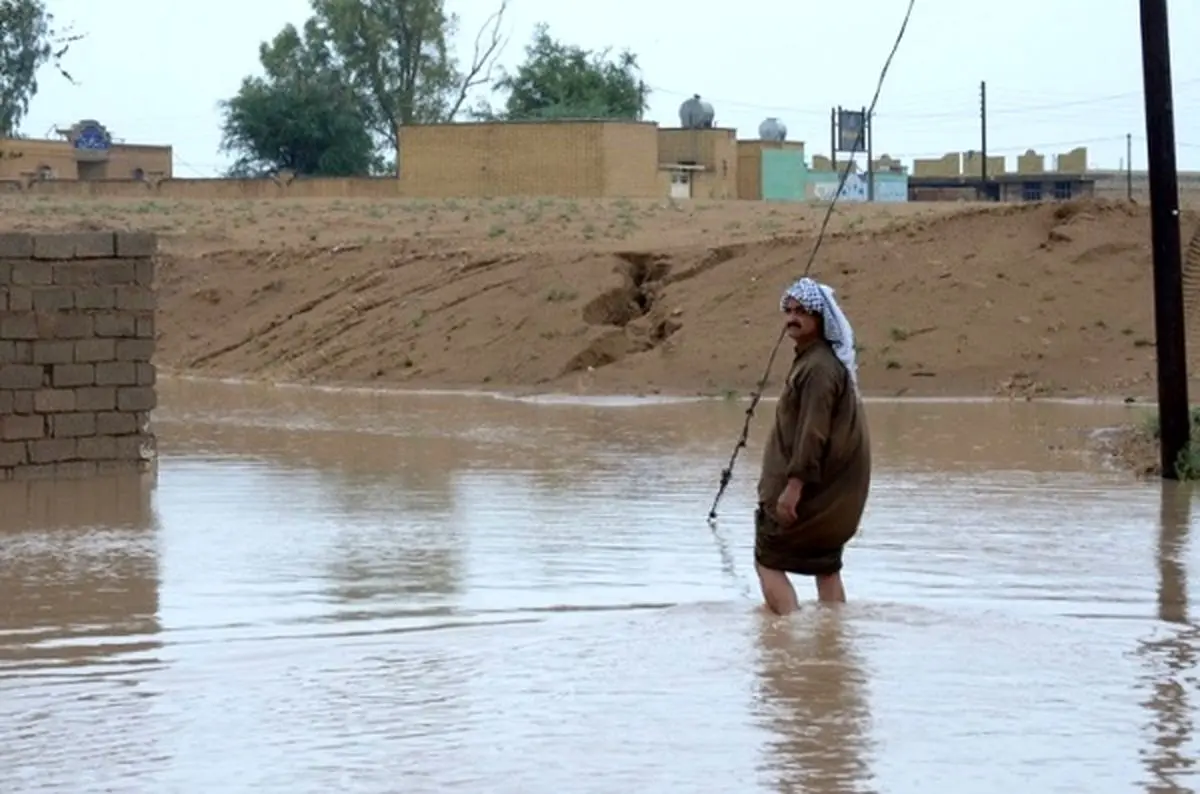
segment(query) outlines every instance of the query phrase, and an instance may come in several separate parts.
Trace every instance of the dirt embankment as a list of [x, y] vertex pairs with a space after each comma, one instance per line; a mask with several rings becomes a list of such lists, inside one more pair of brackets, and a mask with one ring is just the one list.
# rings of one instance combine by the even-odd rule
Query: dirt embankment
[[[89, 224], [158, 228], [162, 234], [160, 365], [173, 370], [285, 380], [556, 391], [698, 393], [744, 392], [753, 388], [778, 333], [778, 295], [803, 269], [824, 209], [743, 203], [509, 201], [427, 203], [269, 202], [139, 207], [75, 202], [72, 209], [21, 206], [5, 199], [6, 227], [39, 228]], [[811, 274], [835, 286], [859, 338], [862, 383], [868, 394], [1061, 396], [1091, 394], [1146, 398], [1154, 394], [1154, 344], [1148, 216], [1145, 209], [1116, 203], [1076, 202], [1054, 205], [918, 205], [839, 208]], [[778, 357], [774, 387], [787, 358], [786, 350]], [[1185, 240], [1197, 218], [1184, 217]]]

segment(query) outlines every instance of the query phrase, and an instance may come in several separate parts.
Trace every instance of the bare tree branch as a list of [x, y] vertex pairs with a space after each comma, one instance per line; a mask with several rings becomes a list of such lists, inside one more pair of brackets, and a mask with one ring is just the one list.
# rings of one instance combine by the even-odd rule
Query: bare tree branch
[[481, 27], [475, 39], [471, 65], [463, 76], [456, 99], [447, 113], [447, 120], [453, 120], [458, 114], [472, 88], [490, 82], [496, 63], [508, 42], [508, 38], [502, 36], [500, 30], [509, 0], [501, 0], [499, 7]]

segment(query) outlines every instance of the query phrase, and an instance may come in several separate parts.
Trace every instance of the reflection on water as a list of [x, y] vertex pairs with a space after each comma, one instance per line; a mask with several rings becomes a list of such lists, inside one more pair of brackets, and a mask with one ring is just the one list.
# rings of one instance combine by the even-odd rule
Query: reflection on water
[[778, 792], [855, 792], [869, 789], [870, 767], [867, 758], [871, 743], [866, 673], [856, 650], [853, 626], [838, 610], [812, 610], [789, 622], [763, 617], [759, 636], [761, 691], [765, 725], [775, 737], [764, 745], [765, 756], [763, 763]]
[[13, 662], [17, 668], [54, 663], [78, 666], [101, 663], [104, 657], [134, 650], [146, 652], [157, 647], [158, 570], [157, 547], [150, 507], [151, 475], [131, 474], [84, 482], [0, 482], [0, 618], [0, 661]]
[[[114, 740], [114, 726], [149, 720], [155, 708], [152, 692], [143, 687], [148, 677], [159, 666], [162, 643], [158, 618], [160, 570], [151, 503], [152, 475], [130, 474], [83, 482], [0, 482], [0, 749], [0, 778], [4, 792], [86, 790], [88, 764], [98, 760], [85, 751], [81, 765], [80, 747], [107, 746], [139, 759], [153, 757], [156, 736], [139, 731], [134, 742]], [[120, 765], [103, 776], [112, 782], [124, 778]]]
[[994, 792], [1037, 780], [1036, 791], [1184, 791], [1196, 785], [1191, 714], [1199, 645], [1186, 581], [1200, 551], [1189, 539], [1192, 491], [1137, 482], [1102, 467], [1082, 445], [1090, 429], [1131, 420], [1129, 407], [1050, 404], [871, 403], [877, 477], [863, 530], [846, 556], [850, 605], [779, 620], [762, 615], [753, 598], [751, 512], [756, 464], [769, 410], [761, 414], [723, 502], [718, 538], [704, 520], [745, 408], [733, 402], [598, 404], [240, 386], [164, 379], [157, 419], [159, 477], [56, 484], [10, 483], [0, 493], [0, 777], [7, 791], [520, 792]]
[[1151, 715], [1149, 730], [1153, 743], [1142, 753], [1149, 777], [1147, 791], [1175, 794], [1194, 791], [1196, 762], [1195, 699], [1200, 679], [1200, 627], [1190, 621], [1186, 560], [1188, 532], [1191, 522], [1192, 487], [1167, 482], [1161, 489], [1160, 526], [1157, 554], [1158, 569], [1157, 612], [1159, 621], [1151, 638], [1141, 641], [1139, 649], [1150, 670], [1147, 679], [1148, 697], [1144, 704]]

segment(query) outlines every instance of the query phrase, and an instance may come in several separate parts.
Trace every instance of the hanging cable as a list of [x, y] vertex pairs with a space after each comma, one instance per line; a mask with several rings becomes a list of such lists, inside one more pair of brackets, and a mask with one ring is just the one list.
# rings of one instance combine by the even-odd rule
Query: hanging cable
[[[904, 36], [916, 1], [909, 0], [903, 20], [893, 45], [880, 73], [872, 100], [865, 114], [863, 134], [857, 136], [850, 152], [848, 161], [838, 180], [838, 189], [828, 206], [802, 275], [808, 276], [819, 251], [837, 200], [841, 196], [844, 186], [854, 162], [854, 158], [869, 129], [869, 125], [885, 79], [893, 59]], [[715, 533], [718, 504], [731, 480], [733, 469], [740, 451], [746, 446], [750, 425], [757, 405], [761, 398], [774, 361], [786, 333], [786, 327], [782, 327], [772, 348], [762, 375], [757, 384], [746, 412], [744, 424], [741, 434], [735, 445], [727, 467], [722, 470], [718, 489], [708, 516], [708, 520]], [[719, 544], [722, 539], [717, 535]]]

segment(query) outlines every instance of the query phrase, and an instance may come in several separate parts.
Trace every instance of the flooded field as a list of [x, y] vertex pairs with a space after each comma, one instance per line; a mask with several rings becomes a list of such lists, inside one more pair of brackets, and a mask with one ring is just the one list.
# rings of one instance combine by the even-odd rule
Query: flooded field
[[1194, 729], [1200, 638], [1186, 576], [1200, 569], [1190, 490], [1134, 481], [1083, 452], [1088, 429], [1132, 420], [1127, 407], [1016, 403], [871, 403], [877, 477], [863, 532], [847, 553], [848, 606], [778, 620], [762, 616], [754, 596], [750, 509], [767, 403], [721, 507], [717, 536], [704, 521], [745, 407], [732, 402], [630, 405], [353, 393], [170, 381], [161, 384], [158, 475], [82, 483], [0, 483], [0, 790], [10, 794], [109, 792], [671, 792], [976, 792], [1189, 791], [1200, 785]]

